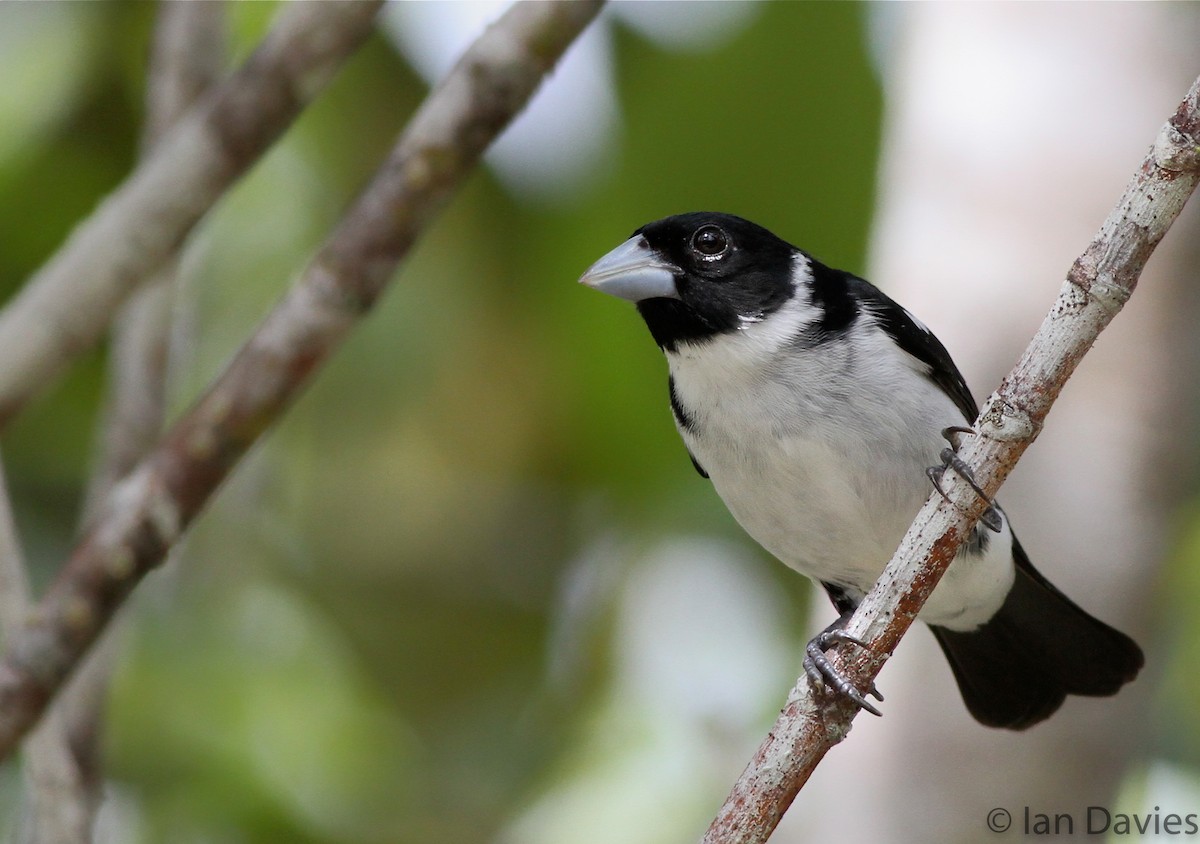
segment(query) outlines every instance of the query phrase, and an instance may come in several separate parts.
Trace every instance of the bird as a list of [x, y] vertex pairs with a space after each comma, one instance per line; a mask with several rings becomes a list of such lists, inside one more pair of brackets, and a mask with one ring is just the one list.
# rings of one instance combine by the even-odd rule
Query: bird
[[[810, 679], [879, 716], [867, 695], [883, 700], [874, 686], [864, 696], [829, 661], [825, 652], [840, 641], [867, 647], [843, 631], [849, 618], [881, 573], [942, 472], [953, 468], [981, 493], [955, 446], [979, 415], [976, 402], [945, 347], [920, 320], [865, 279], [828, 266], [753, 222], [725, 213], [692, 211], [646, 224], [584, 272], [581, 284], [633, 303], [667, 362], [669, 408], [695, 469], [711, 483], [731, 514], [750, 537], [781, 562], [821, 584], [839, 616], [805, 648], [804, 668]], [[1085, 612], [1035, 569], [999, 504], [992, 502], [919, 613], [945, 654], [967, 709], [980, 724], [1020, 731], [1051, 717], [1068, 695], [1111, 696], [1138, 675], [1144, 655], [1133, 639]]]

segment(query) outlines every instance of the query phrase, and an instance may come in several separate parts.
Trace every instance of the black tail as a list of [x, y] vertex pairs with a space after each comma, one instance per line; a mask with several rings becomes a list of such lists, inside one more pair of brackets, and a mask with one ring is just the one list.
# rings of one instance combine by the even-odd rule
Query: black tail
[[1142, 651], [1130, 638], [1086, 613], [1038, 573], [1014, 538], [1014, 558], [1017, 565], [1014, 586], [998, 613], [979, 629], [966, 633], [931, 627], [950, 664], [970, 714], [985, 725], [1018, 730], [1027, 728], [1053, 715], [1068, 694], [1108, 697], [1136, 676], [1144, 662]]

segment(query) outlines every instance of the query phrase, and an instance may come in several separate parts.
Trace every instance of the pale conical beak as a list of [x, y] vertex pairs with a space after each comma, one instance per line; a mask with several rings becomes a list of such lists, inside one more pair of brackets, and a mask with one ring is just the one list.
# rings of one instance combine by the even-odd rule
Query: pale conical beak
[[605, 293], [634, 302], [655, 298], [679, 298], [675, 278], [680, 269], [662, 259], [649, 247], [643, 236], [638, 235], [630, 239], [607, 254], [589, 268], [580, 279], [580, 283]]

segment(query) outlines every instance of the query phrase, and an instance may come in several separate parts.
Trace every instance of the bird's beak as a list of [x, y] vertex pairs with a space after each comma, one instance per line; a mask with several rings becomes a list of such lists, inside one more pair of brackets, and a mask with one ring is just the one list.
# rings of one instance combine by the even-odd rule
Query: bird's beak
[[649, 246], [643, 236], [638, 234], [607, 254], [589, 268], [580, 279], [580, 283], [614, 296], [635, 302], [653, 298], [679, 298], [675, 278], [680, 269], [660, 258]]

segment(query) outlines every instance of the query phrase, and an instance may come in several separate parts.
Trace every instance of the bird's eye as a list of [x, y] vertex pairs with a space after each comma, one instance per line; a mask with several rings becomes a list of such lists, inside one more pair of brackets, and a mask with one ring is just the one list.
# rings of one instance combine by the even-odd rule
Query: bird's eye
[[730, 248], [730, 242], [727, 234], [719, 227], [715, 225], [705, 225], [698, 229], [692, 236], [691, 247], [698, 257], [706, 261], [711, 261], [723, 258]]

